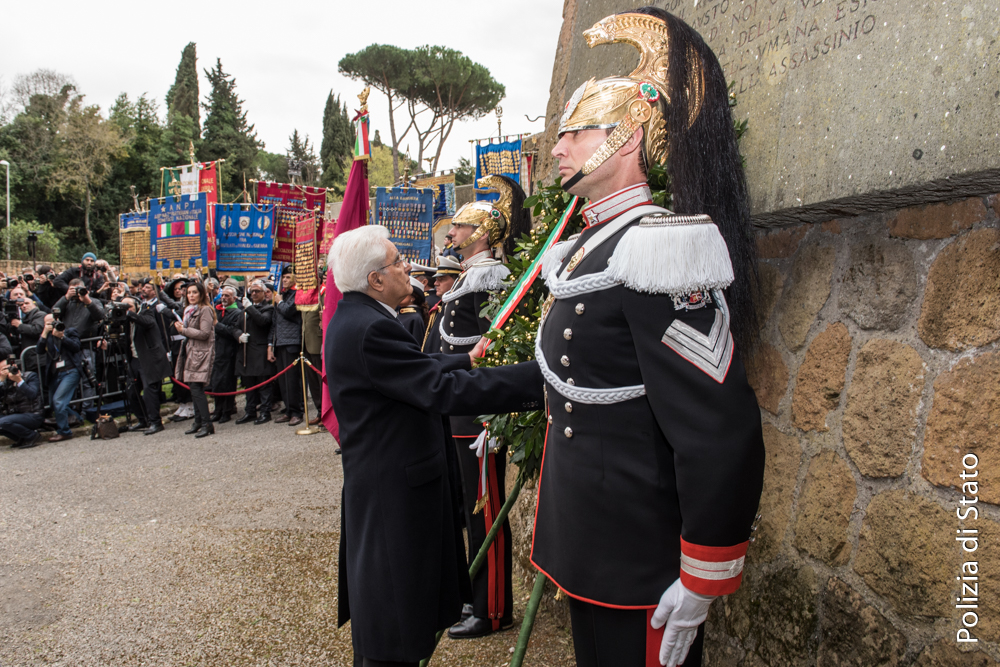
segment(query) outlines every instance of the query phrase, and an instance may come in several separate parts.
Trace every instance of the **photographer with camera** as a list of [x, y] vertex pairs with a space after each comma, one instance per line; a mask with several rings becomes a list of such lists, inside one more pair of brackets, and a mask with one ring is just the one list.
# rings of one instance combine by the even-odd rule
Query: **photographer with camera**
[[34, 280], [28, 282], [35, 295], [47, 308], [51, 309], [56, 303], [65, 293], [65, 289], [60, 290], [55, 284], [58, 275], [47, 265], [39, 265], [32, 276]]
[[[9, 330], [18, 338], [19, 346], [15, 345], [15, 353], [33, 348], [37, 344], [43, 328], [45, 315], [31, 298], [27, 298], [22, 287], [18, 286], [10, 290], [9, 301], [13, 306], [7, 315], [9, 322]], [[37, 371], [37, 355], [29, 354], [25, 359], [25, 370]]]
[[[171, 376], [172, 370], [165, 346], [165, 334], [158, 322], [159, 308], [167, 309], [155, 297], [155, 287], [148, 283], [143, 286], [143, 294], [153, 296], [139, 307], [133, 297], [124, 298], [121, 303], [128, 309], [126, 317], [130, 327], [129, 337], [131, 353], [130, 360], [130, 371], [134, 384], [133, 403], [141, 409], [136, 412], [141, 417], [139, 424], [129, 429], [134, 431], [141, 430], [148, 436], [165, 430], [160, 415], [159, 394], [163, 377]], [[141, 387], [142, 403], [139, 403], [137, 393]]]
[[65, 326], [64, 322], [58, 321], [50, 314], [44, 317], [44, 326], [37, 347], [41, 363], [41, 372], [45, 373], [46, 383], [49, 388], [49, 396], [56, 422], [57, 434], [49, 439], [49, 443], [72, 439], [72, 434], [69, 425], [70, 414], [82, 423], [82, 418], [69, 406], [79, 384], [83, 371], [83, 362], [79, 334], [75, 328]]
[[102, 260], [98, 261], [95, 254], [87, 251], [83, 256], [80, 266], [68, 269], [58, 276], [55, 281], [55, 285], [65, 293], [73, 279], [81, 279], [89, 292], [98, 292], [106, 281], [105, 272], [111, 270], [106, 261]]
[[[71, 279], [67, 294], [53, 306], [53, 314], [65, 325], [66, 329], [76, 329], [80, 339], [91, 338], [99, 334], [100, 327], [105, 315], [101, 301], [93, 297], [81, 279]], [[84, 397], [91, 398], [96, 394], [96, 386], [91, 380], [96, 368], [94, 354], [91, 349], [84, 348], [82, 353], [83, 365], [80, 370], [84, 383]], [[88, 401], [82, 405], [82, 409], [91, 420], [96, 419], [93, 401]]]
[[38, 375], [31, 371], [22, 372], [14, 361], [9, 357], [0, 361], [0, 402], [4, 414], [0, 418], [0, 434], [14, 440], [13, 448], [30, 448], [39, 444], [40, 436], [38, 430], [43, 424], [43, 405]]

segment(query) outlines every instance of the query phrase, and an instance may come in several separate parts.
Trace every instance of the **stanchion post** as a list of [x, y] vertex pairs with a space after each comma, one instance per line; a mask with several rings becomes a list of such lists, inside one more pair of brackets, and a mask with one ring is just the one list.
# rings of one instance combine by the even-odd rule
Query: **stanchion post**
[[301, 375], [304, 405], [304, 427], [296, 431], [296, 435], [311, 435], [322, 431], [318, 426], [309, 426], [309, 416], [307, 386], [307, 379], [305, 373], [305, 366], [307, 362], [302, 351], [300, 349], [300, 355], [298, 359]]

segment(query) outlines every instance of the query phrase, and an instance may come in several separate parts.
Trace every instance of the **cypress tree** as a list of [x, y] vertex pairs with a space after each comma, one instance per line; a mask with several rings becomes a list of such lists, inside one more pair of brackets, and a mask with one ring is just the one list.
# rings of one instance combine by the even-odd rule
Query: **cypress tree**
[[264, 144], [258, 140], [253, 124], [248, 123], [242, 100], [237, 96], [235, 78], [222, 70], [221, 59], [217, 59], [217, 64], [213, 69], [204, 71], [212, 87], [205, 107], [206, 113], [202, 143], [199, 152], [199, 160], [206, 161], [222, 159], [226, 161], [222, 168], [222, 177], [220, 183], [220, 201], [224, 200], [221, 193], [225, 192], [234, 197], [243, 190], [244, 174], [248, 179], [255, 177], [255, 159]]
[[163, 134], [159, 159], [165, 167], [189, 162], [189, 151], [192, 141], [197, 148], [200, 139], [201, 129], [200, 123], [199, 90], [197, 66], [196, 44], [192, 41], [183, 49], [181, 60], [178, 66], [174, 83], [166, 94], [167, 120]]
[[341, 103], [339, 95], [335, 97], [330, 90], [324, 111], [323, 122], [323, 136], [320, 149], [320, 158], [322, 169], [320, 184], [325, 187], [334, 187], [345, 180], [343, 165], [346, 157], [352, 154], [354, 138], [353, 126], [349, 117], [346, 103]]

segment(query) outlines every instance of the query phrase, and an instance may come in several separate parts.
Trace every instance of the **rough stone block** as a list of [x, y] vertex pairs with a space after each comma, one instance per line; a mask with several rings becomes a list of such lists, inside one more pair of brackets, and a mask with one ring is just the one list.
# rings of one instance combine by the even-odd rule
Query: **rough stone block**
[[830, 430], [826, 422], [828, 413], [838, 407], [845, 382], [845, 374], [851, 350], [851, 338], [846, 327], [841, 322], [831, 324], [812, 341], [798, 372], [792, 406], [793, 424], [804, 431], [815, 430], [823, 432]]
[[764, 480], [759, 512], [761, 516], [755, 536], [755, 540], [750, 546], [748, 558], [751, 562], [766, 562], [778, 555], [790, 518], [794, 491], [802, 456], [802, 451], [797, 438], [782, 433], [769, 423], [764, 423], [763, 432], [766, 456]]
[[874, 607], [866, 603], [863, 598], [841, 579], [831, 577], [823, 594], [823, 612], [820, 627], [821, 638], [817, 659], [817, 667], [894, 667], [902, 664], [907, 648], [907, 638], [898, 630]]
[[810, 229], [810, 225], [802, 225], [760, 233], [757, 240], [759, 257], [763, 259], [784, 258], [791, 257], [796, 251], [801, 241]]
[[840, 234], [842, 230], [839, 220], [834, 219], [822, 223], [821, 227], [824, 232], [832, 234]]
[[989, 656], [978, 651], [962, 651], [957, 648], [953, 640], [949, 639], [943, 639], [927, 647], [920, 653], [913, 667], [996, 667], [1000, 664]]
[[903, 209], [890, 218], [888, 225], [890, 236], [924, 240], [946, 238], [970, 228], [985, 218], [986, 210], [981, 197], [974, 197], [955, 203], [934, 204]]
[[817, 604], [819, 585], [816, 573], [808, 566], [789, 566], [767, 574], [753, 573], [748, 577], [745, 573], [744, 582], [739, 591], [724, 600], [724, 614], [731, 634], [739, 639], [749, 653], [741, 664], [745, 666], [789, 667], [807, 664], [816, 650]]
[[875, 496], [867, 508], [859, 539], [859, 550], [853, 568], [875, 592], [884, 597], [899, 615], [909, 617], [951, 618], [954, 612], [951, 603], [958, 561], [957, 548], [953, 540], [955, 521], [954, 515], [936, 504], [905, 490], [893, 490]]
[[991, 206], [994, 212], [994, 216], [1000, 217], [1000, 194], [995, 194], [990, 197]]
[[804, 343], [813, 322], [827, 300], [831, 289], [830, 283], [835, 260], [835, 252], [833, 248], [812, 244], [802, 249], [796, 258], [779, 305], [778, 327], [786, 346], [793, 351], [800, 349]]
[[[1000, 559], [996, 558], [998, 544], [1000, 544], [1000, 523], [987, 519], [981, 518], [976, 521], [962, 521], [962, 528], [974, 528], [979, 530], [979, 548], [973, 553], [962, 552], [961, 558], [963, 562], [974, 561], [979, 564], [979, 607], [978, 611], [979, 623], [972, 631], [973, 635], [982, 641], [994, 643], [1000, 641], [1000, 597], [992, 592], [1000, 590]], [[965, 589], [959, 589], [956, 581], [956, 594], [969, 592]], [[960, 620], [957, 616], [955, 622], [956, 628]]]
[[835, 452], [825, 451], [814, 458], [809, 467], [808, 475], [799, 499], [794, 542], [798, 549], [832, 566], [844, 565], [849, 561], [852, 549], [848, 534], [849, 523], [857, 493], [855, 480], [849, 467]]
[[758, 317], [761, 329], [765, 326], [782, 292], [784, 281], [784, 277], [775, 266], [765, 263], [761, 263], [758, 268], [759, 280], [759, 292]]
[[760, 344], [754, 356], [748, 361], [747, 368], [748, 381], [756, 394], [759, 405], [773, 414], [777, 415], [779, 411], [779, 404], [787, 390], [789, 373], [779, 351], [767, 342]]
[[982, 501], [1000, 505], [1000, 353], [993, 353], [963, 359], [952, 369], [939, 375], [934, 384], [933, 406], [927, 421], [922, 468], [922, 476], [935, 485], [959, 489], [963, 481], [958, 475], [963, 471], [962, 459], [965, 454], [975, 454], [979, 460], [977, 478], [968, 480], [978, 482], [975, 495]]
[[917, 410], [923, 389], [926, 367], [919, 355], [911, 346], [893, 341], [876, 339], [865, 344], [859, 352], [843, 418], [843, 440], [848, 453], [863, 475], [874, 477], [897, 476], [903, 474], [912, 452], [917, 419]]
[[896, 330], [902, 324], [917, 293], [917, 277], [912, 254], [904, 242], [885, 239], [871, 239], [862, 244], [852, 245], [850, 264], [840, 290], [838, 307], [864, 329]]
[[1000, 338], [1000, 229], [978, 229], [957, 239], [942, 250], [931, 265], [918, 325], [919, 336], [930, 347], [959, 351], [988, 344]]

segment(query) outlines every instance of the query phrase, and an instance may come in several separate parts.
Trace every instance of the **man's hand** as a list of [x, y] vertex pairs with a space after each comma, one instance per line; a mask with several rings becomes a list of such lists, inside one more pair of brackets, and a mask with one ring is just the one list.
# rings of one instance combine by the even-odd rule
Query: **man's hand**
[[662, 595], [658, 605], [651, 618], [651, 628], [658, 629], [666, 624], [659, 654], [659, 663], [665, 667], [675, 667], [683, 663], [696, 636], [698, 626], [705, 621], [710, 606], [715, 597], [698, 594], [688, 589], [677, 579]]
[[268, 348], [267, 354], [267, 358], [268, 362], [273, 363], [276, 361], [276, 357], [274, 353], [273, 347], [269, 345]]
[[250, 307], [253, 303], [247, 296], [244, 296], [242, 300], [242, 304], [244, 308], [246, 308]]
[[104, 339], [100, 339], [102, 340], [97, 341], [96, 345], [95, 345], [97, 349], [103, 350], [107, 350], [108, 348], [108, 341]]
[[10, 326], [17, 328], [22, 324], [21, 320], [15, 318], [10, 321]]
[[52, 332], [54, 325], [54, 316], [50, 314], [47, 314], [44, 319], [44, 324], [43, 329], [40, 335], [41, 338], [46, 338], [48, 334]]
[[250, 338], [250, 334], [248, 333], [244, 333], [239, 336], [239, 342], [244, 344], [248, 343], [248, 342]]
[[485, 356], [485, 353], [488, 346], [492, 341], [484, 337], [479, 340], [473, 349], [469, 354], [472, 366], [476, 367], [481, 359]]
[[177, 332], [179, 333], [182, 331], [183, 325], [181, 322], [176, 322], [176, 320], [173, 324]]
[[80, 295], [80, 301], [86, 305], [91, 305], [89, 304], [93, 303], [88, 291], [88, 294], [84, 295]]
[[12, 383], [16, 384], [20, 383], [23, 378], [20, 373], [20, 369], [15, 373], [8, 369], [7, 374], [6, 372], [7, 377]]

